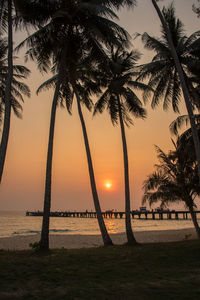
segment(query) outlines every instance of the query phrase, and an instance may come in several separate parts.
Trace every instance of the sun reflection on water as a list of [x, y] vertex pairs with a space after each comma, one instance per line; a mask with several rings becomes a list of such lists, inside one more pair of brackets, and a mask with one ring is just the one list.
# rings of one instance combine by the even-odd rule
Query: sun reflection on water
[[118, 220], [120, 222], [116, 222], [116, 220], [111, 218], [107, 218], [105, 219], [104, 220], [105, 224], [107, 229], [109, 233], [116, 234], [114, 233], [124, 232], [125, 227], [124, 223], [124, 219]]

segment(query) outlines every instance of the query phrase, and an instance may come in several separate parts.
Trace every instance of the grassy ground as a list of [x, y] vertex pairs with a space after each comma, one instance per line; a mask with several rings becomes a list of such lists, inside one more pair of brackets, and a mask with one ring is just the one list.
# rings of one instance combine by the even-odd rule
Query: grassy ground
[[135, 247], [121, 246], [117, 246], [105, 248], [97, 248], [74, 250], [63, 250], [65, 249], [51, 251], [48, 255], [41, 255], [37, 254], [32, 251], [0, 251], [0, 299], [29, 299], [39, 299], [43, 300], [60, 299], [107, 299], [162, 300], [181, 299], [195, 300], [200, 298], [200, 241], [185, 241], [183, 242], [161, 244], [146, 244]]

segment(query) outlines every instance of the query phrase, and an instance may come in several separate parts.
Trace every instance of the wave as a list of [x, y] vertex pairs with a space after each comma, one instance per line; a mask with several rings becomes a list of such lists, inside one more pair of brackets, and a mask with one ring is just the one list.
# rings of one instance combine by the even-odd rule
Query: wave
[[[16, 231], [11, 234], [14, 235], [21, 235], [36, 234], [40, 234], [41, 232], [41, 230], [28, 230], [26, 231]], [[52, 233], [50, 232], [57, 233], [61, 233], [72, 232], [72, 230], [66, 229], [50, 229], [49, 232]]]
[[70, 232], [75, 231], [77, 230], [63, 229], [50, 229], [49, 232]]
[[42, 232], [38, 230], [29, 230], [27, 231], [16, 231], [11, 234], [15, 235], [30, 234], [38, 234]]

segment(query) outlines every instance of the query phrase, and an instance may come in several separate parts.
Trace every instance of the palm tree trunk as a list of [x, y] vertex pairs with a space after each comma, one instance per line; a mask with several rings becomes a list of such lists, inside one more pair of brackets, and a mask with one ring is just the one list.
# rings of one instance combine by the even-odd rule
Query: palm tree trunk
[[123, 120], [122, 115], [121, 106], [119, 96], [118, 99], [118, 106], [120, 123], [122, 140], [123, 149], [124, 165], [124, 172], [125, 192], [125, 212], [126, 216], [125, 220], [126, 228], [126, 232], [128, 243], [128, 244], [133, 245], [137, 244], [136, 240], [133, 233], [131, 225], [130, 208], [130, 197], [129, 178], [129, 174], [128, 157], [127, 146], [125, 132]]
[[192, 205], [187, 206], [189, 207], [189, 209], [193, 223], [198, 237], [199, 240], [200, 238], [200, 229], [197, 219], [196, 214], [194, 210]]
[[0, 183], [1, 183], [3, 172], [6, 157], [8, 141], [10, 129], [11, 106], [11, 89], [13, 74], [13, 42], [12, 21], [12, 1], [8, 0], [8, 75], [6, 80], [5, 99], [5, 109], [4, 118], [3, 129], [0, 147]]
[[89, 143], [86, 128], [85, 123], [82, 112], [80, 102], [80, 98], [78, 93], [76, 90], [75, 86], [73, 86], [74, 91], [76, 96], [77, 103], [79, 116], [81, 122], [84, 139], [85, 146], [86, 150], [90, 179], [91, 188], [93, 197], [94, 204], [97, 215], [97, 217], [104, 245], [104, 246], [108, 246], [113, 245], [112, 241], [108, 233], [103, 219], [100, 205], [97, 191], [94, 173], [91, 155]]
[[186, 106], [190, 121], [192, 134], [194, 143], [196, 156], [198, 164], [198, 168], [199, 184], [200, 182], [200, 143], [198, 135], [198, 133], [195, 122], [195, 118], [190, 100], [190, 97], [186, 82], [184, 76], [183, 70], [181, 65], [175, 48], [173, 42], [170, 31], [159, 8], [155, 0], [152, 0], [152, 3], [155, 9], [156, 10], [165, 31], [166, 31], [169, 44], [171, 51], [172, 56], [174, 60], [177, 71], [179, 75], [180, 80], [183, 93]]
[[59, 94], [60, 82], [60, 75], [59, 77], [56, 86], [53, 99], [51, 111], [50, 127], [49, 134], [48, 151], [47, 156], [46, 171], [45, 192], [44, 198], [43, 217], [42, 228], [40, 244], [40, 250], [44, 250], [45, 251], [49, 250], [49, 221], [50, 217], [51, 197], [51, 190], [52, 168], [53, 150], [54, 132], [55, 124], [56, 112], [57, 102]]

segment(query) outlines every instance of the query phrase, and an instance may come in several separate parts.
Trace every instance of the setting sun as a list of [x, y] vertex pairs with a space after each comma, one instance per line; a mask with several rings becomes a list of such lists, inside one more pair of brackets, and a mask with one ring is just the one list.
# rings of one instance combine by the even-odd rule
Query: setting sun
[[106, 182], [105, 185], [106, 189], [111, 189], [112, 185], [110, 182]]

